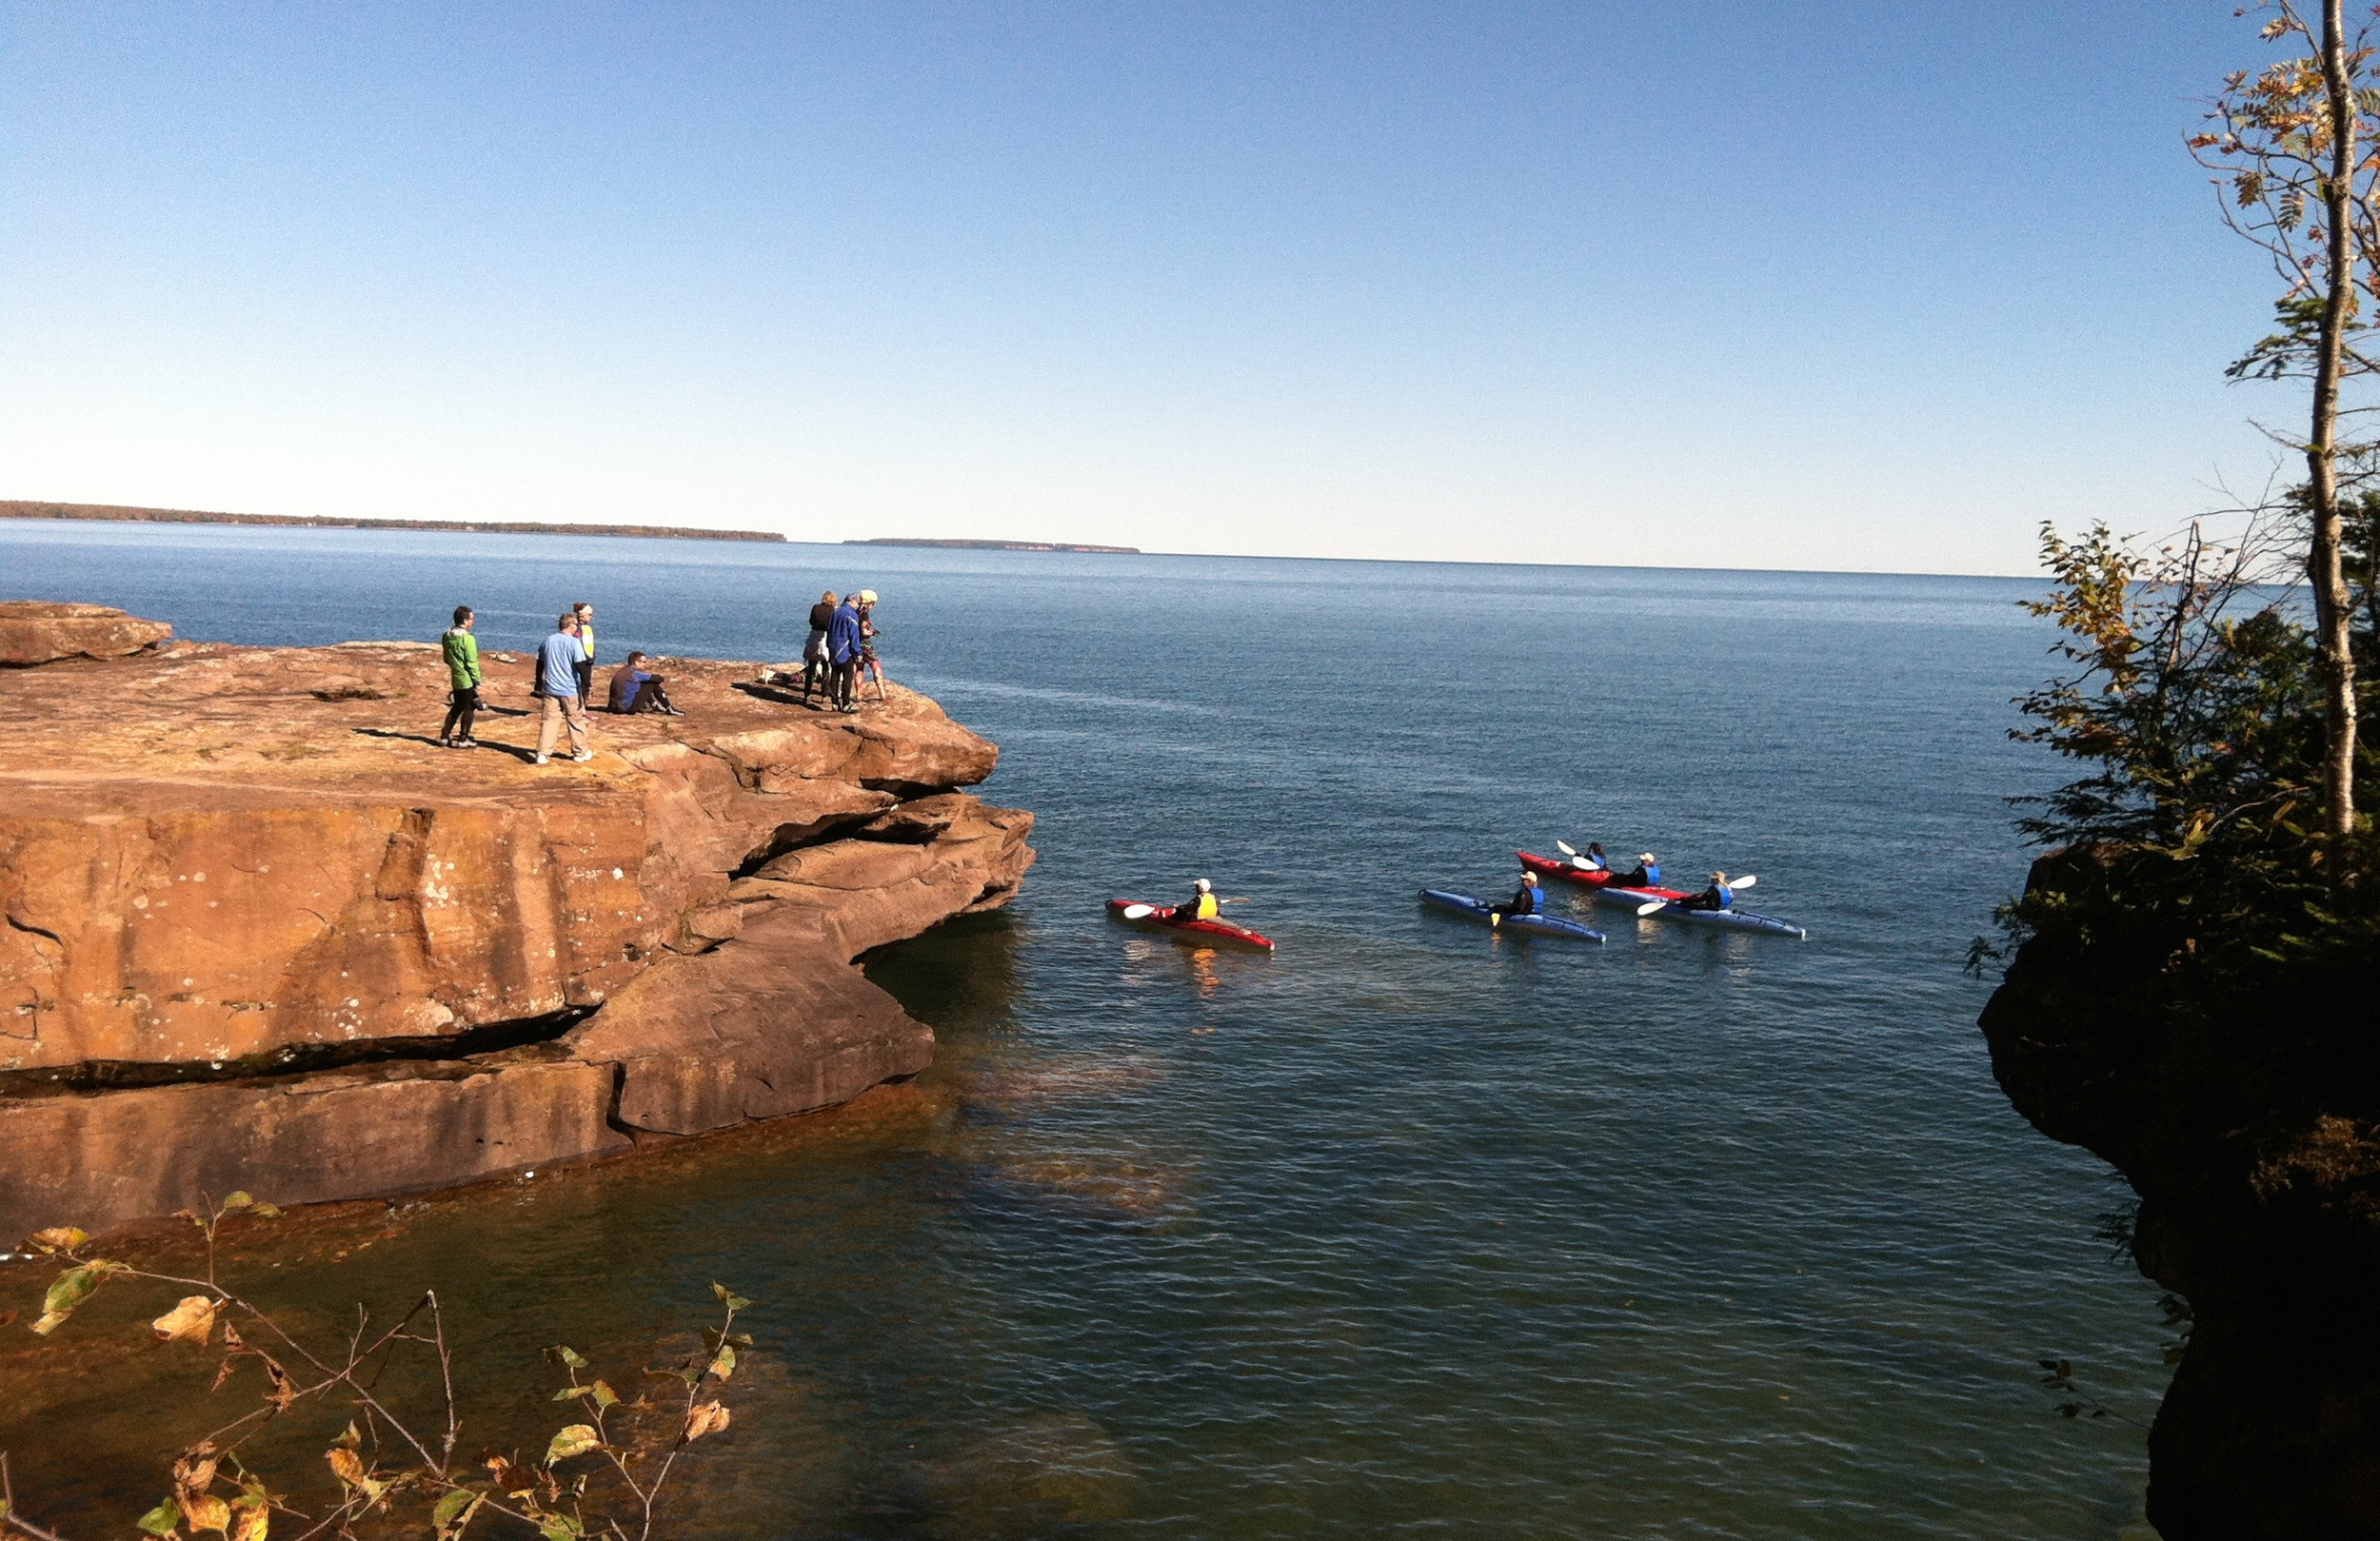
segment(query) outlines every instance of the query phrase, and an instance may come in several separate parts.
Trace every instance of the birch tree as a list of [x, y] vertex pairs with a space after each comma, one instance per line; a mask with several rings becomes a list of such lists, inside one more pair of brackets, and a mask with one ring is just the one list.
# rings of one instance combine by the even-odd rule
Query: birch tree
[[2345, 880], [2350, 839], [2356, 828], [2354, 779], [2358, 743], [2357, 683], [2350, 631], [2354, 611], [2343, 561], [2345, 522], [2380, 459], [2380, 445], [2342, 440], [2341, 425], [2356, 411], [2342, 405], [2343, 384], [2376, 367], [2359, 346], [2380, 310], [2380, 156], [2373, 151], [2380, 90], [2373, 83], [2370, 17], [2350, 31], [2342, 0], [2319, 0], [2319, 13], [2299, 0], [2265, 0], [2262, 37], [2304, 46], [2310, 52], [2230, 76], [2209, 117], [2214, 128], [2189, 140], [2199, 162], [2218, 171], [2225, 223], [2270, 254], [2287, 288], [2275, 306], [2280, 327], [2230, 367], [2231, 378], [2301, 379], [2311, 382], [2310, 423], [2305, 439], [2277, 435], [2305, 457], [2306, 578], [2311, 585], [2326, 713], [2322, 821], [2333, 878]]

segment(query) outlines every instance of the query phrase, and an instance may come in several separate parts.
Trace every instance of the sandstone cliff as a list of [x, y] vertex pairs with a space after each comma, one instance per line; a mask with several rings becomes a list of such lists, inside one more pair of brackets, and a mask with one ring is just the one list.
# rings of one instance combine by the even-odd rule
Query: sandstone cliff
[[166, 629], [90, 607], [0, 605], [0, 639], [32, 666], [0, 670], [0, 1237], [53, 1223], [101, 1224], [163, 1213], [239, 1186], [288, 1202], [420, 1190], [823, 1106], [929, 1062], [932, 1037], [851, 966], [863, 951], [1008, 899], [1031, 861], [1030, 817], [956, 792], [991, 773], [998, 751], [905, 689], [854, 718], [807, 709], [743, 663], [661, 660], [684, 718], [595, 716], [595, 761], [533, 767], [534, 716], [527, 661], [492, 653], [476, 752], [435, 747], [446, 680], [435, 646], [400, 642], [288, 650], [159, 642]]
[[[1981, 1017], [1997, 1077], [2015, 1108], [2049, 1136], [2088, 1148], [2121, 1171], [2141, 1197], [2132, 1245], [2141, 1273], [2187, 1300], [2194, 1316], [2181, 1363], [2151, 1432], [2150, 1518], [2170, 1541], [2380, 1536], [2380, 1324], [2370, 1305], [2380, 1277], [2380, 1041], [2372, 1037], [2372, 959], [2344, 973], [2281, 968], [2247, 1000], [2207, 999], [2154, 938], [2097, 936], [2026, 942]], [[2088, 851], [2044, 856], [2031, 878], [2034, 890], [2075, 897], [2104, 877]]]

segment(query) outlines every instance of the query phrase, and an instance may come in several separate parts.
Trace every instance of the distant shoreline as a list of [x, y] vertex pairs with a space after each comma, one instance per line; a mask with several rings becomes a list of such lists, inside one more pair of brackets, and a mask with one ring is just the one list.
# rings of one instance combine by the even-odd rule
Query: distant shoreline
[[1018, 551], [1142, 555], [1140, 548], [1131, 546], [978, 539], [872, 538], [868, 539], [847, 539], [841, 543], [847, 545], [860, 545]]
[[567, 523], [417, 520], [358, 517], [263, 515], [10, 500], [0, 500], [0, 518], [106, 522], [186, 524], [414, 530], [516, 534], [558, 534], [783, 543], [788, 539], [780, 533], [654, 525]]

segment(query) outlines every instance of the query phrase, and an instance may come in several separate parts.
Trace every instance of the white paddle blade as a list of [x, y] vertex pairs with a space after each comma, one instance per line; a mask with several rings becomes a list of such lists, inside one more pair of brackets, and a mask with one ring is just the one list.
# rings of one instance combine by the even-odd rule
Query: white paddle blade
[[1636, 914], [1639, 917], [1649, 917], [1668, 907], [1669, 900], [1656, 900], [1636, 907]]
[[1579, 853], [1566, 841], [1558, 840], [1555, 842], [1557, 849], [1567, 856], [1577, 857]]
[[1756, 875], [1747, 875], [1742, 877], [1730, 879], [1730, 886], [1736, 889], [1748, 889], [1755, 886], [1758, 880]]
[[1158, 907], [1144, 903], [1134, 903], [1126, 906], [1120, 912], [1122, 917], [1129, 919], [1142, 919], [1154, 916]]

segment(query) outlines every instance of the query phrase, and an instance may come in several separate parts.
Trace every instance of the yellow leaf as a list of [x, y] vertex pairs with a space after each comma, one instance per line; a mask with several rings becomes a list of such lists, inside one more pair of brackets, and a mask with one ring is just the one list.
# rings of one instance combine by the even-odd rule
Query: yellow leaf
[[28, 1243], [33, 1250], [46, 1254], [73, 1251], [89, 1239], [88, 1234], [78, 1228], [69, 1227], [50, 1228], [36, 1232], [27, 1238]]
[[326, 1452], [326, 1458], [334, 1473], [343, 1484], [359, 1485], [365, 1480], [367, 1470], [362, 1459], [356, 1451], [344, 1445], [336, 1445]]
[[230, 1522], [229, 1506], [221, 1498], [209, 1495], [189, 1496], [186, 1494], [181, 1498], [180, 1505], [186, 1522], [191, 1530], [227, 1532]]
[[269, 1511], [262, 1505], [242, 1509], [229, 1534], [228, 1541], [267, 1541], [269, 1522]]
[[550, 1442], [545, 1463], [549, 1467], [558, 1462], [598, 1448], [602, 1439], [591, 1426], [584, 1424], [567, 1426], [559, 1432]]
[[206, 1295], [192, 1295], [182, 1299], [172, 1310], [152, 1321], [152, 1329], [162, 1341], [205, 1344], [210, 1337], [217, 1309], [217, 1300]]
[[709, 1433], [726, 1428], [731, 1420], [730, 1410], [716, 1400], [692, 1408], [687, 1416], [683, 1436], [684, 1440], [689, 1443]]

